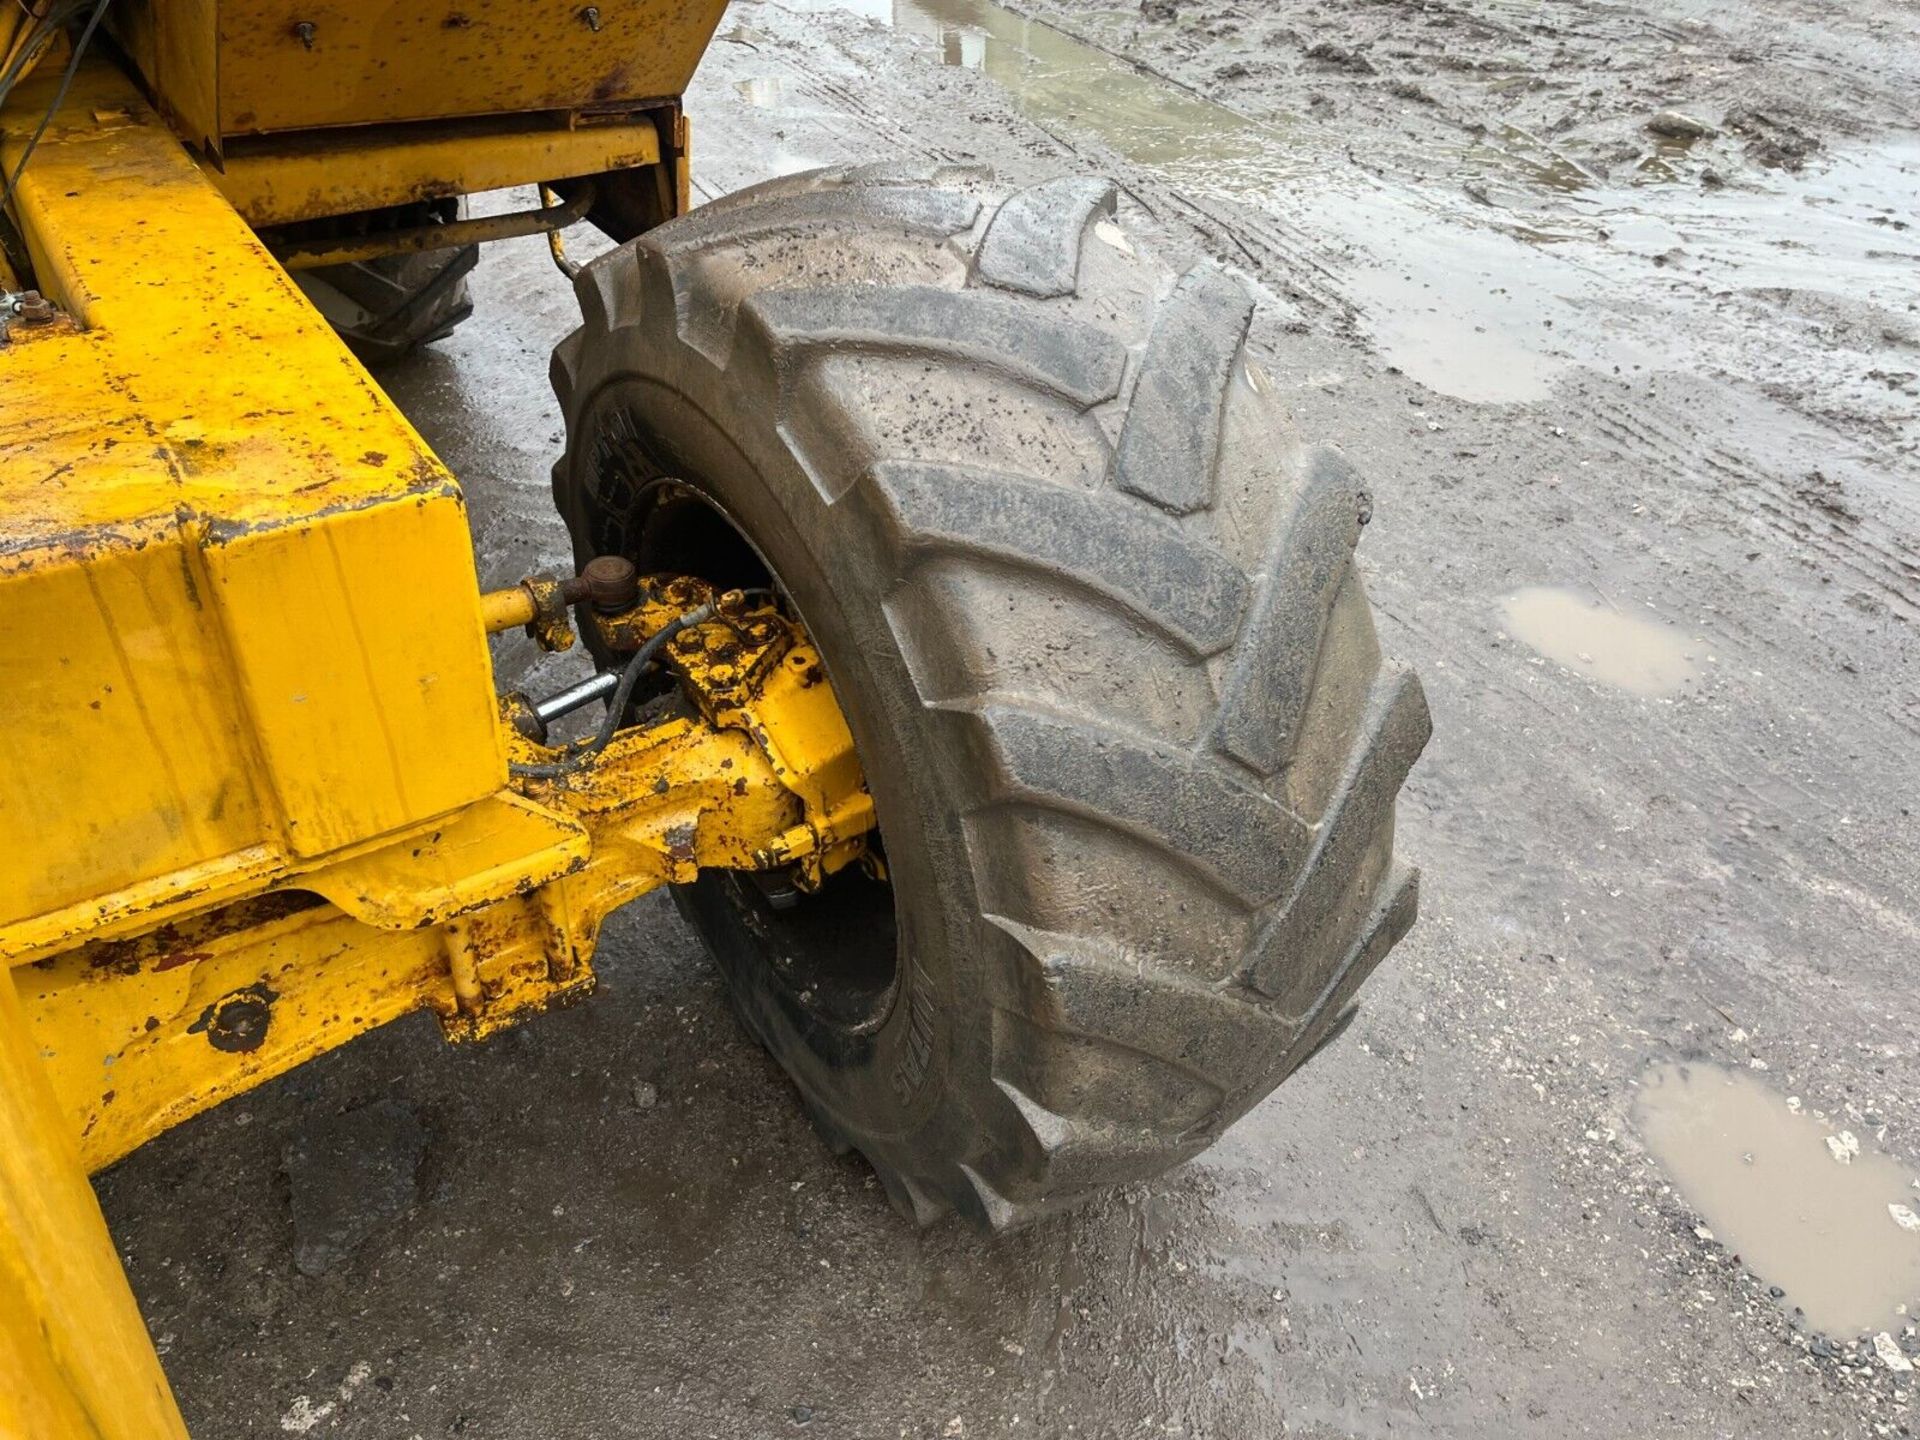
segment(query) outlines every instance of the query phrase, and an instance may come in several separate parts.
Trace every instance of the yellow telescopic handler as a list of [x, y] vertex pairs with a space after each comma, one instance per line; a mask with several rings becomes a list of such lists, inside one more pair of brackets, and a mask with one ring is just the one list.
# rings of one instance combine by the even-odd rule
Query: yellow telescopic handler
[[[1342, 1028], [1360, 983], [1413, 921], [1417, 880], [1393, 855], [1394, 798], [1429, 729], [1418, 680], [1382, 658], [1352, 552], [1372, 501], [1339, 453], [1301, 443], [1246, 343], [1254, 300], [1216, 268], [1174, 274], [1121, 228], [1110, 183], [1071, 176], [1008, 192], [974, 169], [886, 163], [795, 175], [689, 210], [685, 90], [723, 1], [0, 0], [0, 858], [0, 1437], [149, 1440], [186, 1433], [87, 1179], [162, 1130], [409, 1011], [430, 1009], [451, 1041], [474, 1041], [592, 991], [595, 937], [612, 908], [666, 884], [726, 977], [745, 1025], [785, 1067], [826, 1142], [863, 1153], [904, 1215], [1010, 1227], [1193, 1156]], [[468, 275], [483, 242], [544, 232], [578, 296], [582, 320], [551, 358], [567, 435], [552, 486], [576, 570], [482, 593], [460, 487], [370, 373], [468, 319]], [[501, 693], [487, 636], [516, 628], [580, 657], [579, 681], [555, 696]], [[584, 220], [618, 243], [583, 269], [566, 260], [558, 232]], [[539, 203], [480, 216], [466, 197], [507, 189]]]

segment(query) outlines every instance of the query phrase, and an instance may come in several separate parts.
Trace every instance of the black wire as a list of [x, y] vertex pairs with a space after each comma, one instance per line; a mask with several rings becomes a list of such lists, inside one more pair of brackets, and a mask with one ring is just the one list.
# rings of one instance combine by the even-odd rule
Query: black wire
[[9, 202], [35, 148], [64, 102], [85, 51], [112, 0], [97, 0], [94, 8], [74, 47], [69, 61], [52, 103], [27, 143], [13, 172], [0, 192], [0, 210]]
[[17, 46], [14, 58], [0, 77], [0, 85], [9, 88], [19, 79], [31, 60], [37, 56], [63, 27], [87, 10], [88, 0], [60, 0], [44, 14], [29, 14], [30, 22], [23, 33], [26, 38]]
[[14, 85], [56, 32], [59, 24], [69, 17], [70, 13], [79, 13], [76, 8], [57, 12], [51, 10], [47, 16], [33, 15], [23, 28], [13, 47], [12, 57], [0, 71], [0, 101], [4, 101]]
[[4, 100], [26, 68], [46, 46], [62, 24], [83, 10], [83, 0], [68, 0], [65, 4], [44, 16], [33, 15], [15, 52], [13, 59], [0, 74], [0, 102]]
[[[67, 0], [63, 5], [49, 8], [45, 16], [35, 17], [36, 23], [0, 82], [0, 100], [4, 100], [27, 70], [64, 26], [85, 11], [85, 0]], [[98, 0], [81, 36], [76, 43], [54, 99], [23, 151], [19, 163], [0, 191], [0, 206], [10, 198], [34, 149], [63, 103], [94, 30], [103, 16], [110, 0]]]
[[716, 612], [715, 604], [708, 603], [680, 615], [652, 635], [627, 662], [599, 730], [591, 740], [575, 748], [560, 761], [535, 764], [509, 764], [510, 774], [524, 778], [554, 779], [577, 772], [606, 748], [627, 708], [638, 679], [669, 641], [683, 629], [711, 620]]
[[13, 83], [27, 62], [65, 23], [86, 9], [86, 0], [55, 0], [44, 12], [35, 12], [31, 6], [20, 6], [27, 17], [27, 25], [21, 29], [21, 39], [13, 51], [13, 60], [0, 77], [0, 86]]

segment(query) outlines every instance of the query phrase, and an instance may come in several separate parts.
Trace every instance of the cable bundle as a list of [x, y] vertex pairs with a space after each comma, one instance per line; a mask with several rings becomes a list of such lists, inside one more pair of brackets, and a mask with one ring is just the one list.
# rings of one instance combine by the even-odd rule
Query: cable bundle
[[12, 0], [12, 7], [0, 19], [0, 106], [4, 107], [13, 89], [33, 68], [54, 40], [84, 15], [86, 20], [72, 47], [68, 64], [53, 100], [26, 145], [19, 160], [0, 191], [0, 208], [9, 200], [34, 148], [64, 101], [79, 64], [111, 0], [40, 0], [43, 8], [35, 9], [25, 0]]

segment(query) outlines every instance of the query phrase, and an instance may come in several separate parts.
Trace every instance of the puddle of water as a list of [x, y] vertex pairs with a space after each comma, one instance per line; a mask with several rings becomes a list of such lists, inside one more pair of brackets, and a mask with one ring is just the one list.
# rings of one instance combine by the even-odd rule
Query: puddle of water
[[[1337, 195], [1327, 185], [1330, 168], [1312, 141], [1312, 128], [1250, 118], [1142, 71], [1114, 55], [987, 0], [782, 0], [804, 11], [844, 10], [934, 41], [945, 63], [980, 71], [1000, 84], [1021, 113], [1059, 134], [1091, 133], [1129, 161], [1157, 169], [1177, 187], [1197, 196], [1219, 196], [1271, 211], [1290, 209], [1304, 250], [1346, 249], [1343, 287], [1358, 300], [1375, 347], [1411, 377], [1437, 391], [1477, 402], [1523, 402], [1544, 398], [1566, 361], [1540, 351], [1540, 303], [1503, 283], [1531, 258], [1527, 244], [1497, 230], [1456, 226], [1424, 239], [1428, 216], [1410, 224], [1405, 195]], [[1591, 179], [1528, 153], [1526, 142], [1516, 136], [1505, 162], [1542, 183], [1568, 189]], [[1370, 255], [1383, 236], [1399, 241], [1377, 262]]]
[[1116, 152], [1141, 165], [1157, 168], [1177, 183], [1227, 195], [1268, 191], [1276, 182], [1313, 173], [1313, 157], [1281, 127], [1248, 118], [1137, 69], [1120, 58], [988, 0], [782, 0], [791, 8], [806, 11], [844, 10], [935, 41], [945, 63], [982, 72], [1004, 87], [1019, 111], [1047, 128], [1095, 134]]
[[[1155, 168], [1189, 195], [1225, 197], [1280, 221], [1253, 238], [1282, 266], [1328, 275], [1384, 358], [1433, 391], [1484, 404], [1542, 400], [1568, 368], [1584, 364], [1621, 374], [1665, 368], [1753, 375], [1885, 408], [1870, 383], [1835, 380], [1875, 368], [1846, 354], [1817, 374], [1772, 374], [1778, 348], [1769, 327], [1718, 315], [1719, 296], [1761, 286], [1810, 291], [1905, 312], [1920, 246], [1890, 228], [1890, 217], [1920, 207], [1920, 143], [1893, 136], [1849, 152], [1836, 146], [1816, 169], [1754, 189], [1699, 190], [1657, 156], [1636, 182], [1607, 177], [1537, 135], [1509, 126], [1479, 144], [1421, 140], [1411, 154], [1378, 153], [1358, 169], [1326, 149], [1339, 134], [1283, 114], [1254, 120], [991, 0], [779, 0], [801, 12], [847, 11], [932, 41], [946, 64], [977, 70], [998, 82], [1021, 113], [1062, 137], [1091, 134], [1134, 163]], [[1521, 187], [1512, 205], [1475, 192], [1474, 179], [1494, 177]], [[1521, 15], [1539, 0], [1498, 0]]]
[[1573, 591], [1551, 587], [1525, 587], [1505, 597], [1501, 604], [1506, 627], [1514, 637], [1555, 662], [1605, 683], [1635, 694], [1652, 697], [1671, 696], [1698, 684], [1699, 676], [1693, 657], [1697, 643], [1661, 624], [1620, 611], [1603, 602], [1586, 598]]
[[1643, 1075], [1634, 1120], [1653, 1152], [1718, 1239], [1757, 1273], [1781, 1288], [1812, 1325], [1838, 1337], [1901, 1327], [1920, 1302], [1920, 1232], [1900, 1225], [1888, 1207], [1920, 1208], [1911, 1170], [1886, 1156], [1862, 1148], [1846, 1163], [1837, 1162], [1827, 1137], [1846, 1150], [1839, 1133], [1790, 1108], [1785, 1097], [1746, 1073], [1706, 1065], [1662, 1064]]
[[[1412, 233], [1405, 200], [1385, 195], [1347, 196], [1324, 191], [1302, 201], [1300, 209], [1311, 218], [1309, 231], [1327, 241], [1339, 237], [1346, 252], [1340, 288], [1360, 303], [1374, 348], [1404, 373], [1431, 390], [1476, 403], [1523, 403], [1547, 398], [1554, 379], [1570, 363], [1544, 349], [1540, 337], [1553, 334], [1540, 320], [1562, 304], [1557, 288], [1528, 282], [1529, 271], [1538, 269], [1535, 247], [1495, 229], [1427, 222], [1424, 234]], [[1377, 249], [1383, 236], [1394, 236], [1392, 246]]]

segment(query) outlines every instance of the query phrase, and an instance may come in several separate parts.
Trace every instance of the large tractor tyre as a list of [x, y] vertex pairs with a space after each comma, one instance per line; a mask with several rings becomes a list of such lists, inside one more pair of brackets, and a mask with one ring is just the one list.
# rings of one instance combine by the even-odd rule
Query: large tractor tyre
[[777, 584], [809, 628], [848, 717], [877, 808], [886, 881], [849, 866], [811, 897], [722, 872], [678, 893], [753, 1032], [790, 1073], [828, 1142], [863, 1151], [900, 1209], [924, 1223], [951, 1208], [995, 1229], [1027, 1221], [1098, 1187], [1153, 1175], [1201, 1150], [1339, 1030], [1358, 985], [1414, 920], [1417, 877], [1392, 857], [1395, 794], [1430, 730], [1418, 680], [1382, 660], [1352, 550], [1371, 503], [1344, 459], [1296, 443], [1270, 381], [1242, 352], [1254, 304], [1241, 284], [1206, 266], [1176, 278], [1116, 229], [1109, 183], [1070, 178], [999, 197], [975, 174], [857, 168], [788, 178], [705, 207], [593, 262], [576, 282], [585, 322], [556, 349], [552, 371], [570, 438], [553, 483], [579, 557], [622, 552], [648, 570], [693, 572], [727, 585]]
[[[369, 366], [391, 363], [421, 347], [445, 337], [474, 311], [467, 278], [477, 263], [480, 247], [474, 245], [391, 256], [294, 272], [296, 283], [358, 358]], [[456, 219], [463, 213], [461, 200], [447, 200], [402, 207], [378, 213], [374, 228], [409, 228]]]

